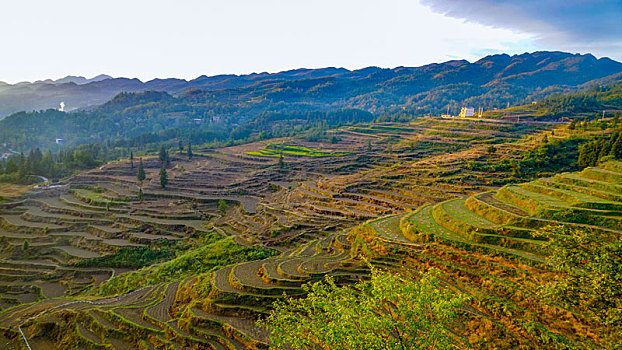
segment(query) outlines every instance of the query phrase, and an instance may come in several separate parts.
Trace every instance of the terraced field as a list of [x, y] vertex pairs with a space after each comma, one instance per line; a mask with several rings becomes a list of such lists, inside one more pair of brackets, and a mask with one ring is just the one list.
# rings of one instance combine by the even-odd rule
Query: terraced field
[[[267, 333], [253, 322], [268, 310], [272, 302], [284, 294], [301, 295], [301, 286], [331, 273], [340, 284], [355, 281], [369, 274], [365, 265], [353, 258], [351, 249], [360, 230], [354, 228], [368, 221], [371, 230], [378, 233], [375, 250], [396, 254], [379, 256], [372, 262], [387, 269], [416, 274], [415, 257], [427, 256], [423, 244], [437, 239], [471, 245], [537, 263], [543, 259], [538, 253], [539, 240], [531, 236], [532, 230], [549, 222], [545, 217], [561, 212], [572, 222], [569, 210], [598, 212], [600, 219], [591, 224], [614, 230], [618, 199], [617, 169], [587, 170], [579, 175], [565, 174], [535, 183], [498, 189], [486, 179], [491, 175], [466, 169], [467, 160], [519, 158], [522, 151], [538, 146], [537, 138], [522, 138], [525, 133], [540, 134], [547, 126], [488, 121], [446, 120], [419, 120], [409, 125], [381, 124], [367, 127], [351, 126], [333, 131], [339, 142], [328, 144], [295, 139], [270, 141], [287, 144], [290, 150], [311, 150], [315, 152], [284, 153], [284, 167], [278, 165], [280, 159], [260, 153], [267, 146], [260, 143], [197, 151], [192, 159], [174, 153], [168, 168], [169, 184], [165, 190], [159, 186], [157, 173], [162, 165], [155, 157], [142, 158], [148, 178], [141, 184], [136, 179], [136, 171], [125, 161], [112, 163], [74, 177], [58, 188], [43, 189], [30, 195], [26, 202], [0, 208], [0, 235], [5, 243], [0, 264], [0, 285], [8, 285], [0, 304], [5, 310], [0, 314], [0, 330], [18, 346], [38, 344], [43, 347], [69, 343], [72, 348], [161, 349], [195, 348], [234, 349], [267, 347]], [[233, 237], [239, 245], [270, 247], [281, 254], [267, 259], [234, 264], [208, 273], [149, 286], [122, 295], [98, 298], [88, 292], [127, 270], [81, 268], [74, 265], [85, 259], [112, 254], [120, 247], [136, 247], [166, 241], [200, 242], [201, 235], [215, 233]], [[31, 268], [27, 277], [16, 277], [22, 263]], [[533, 209], [521, 195], [533, 192]], [[497, 153], [490, 154], [485, 147], [496, 141]], [[217, 205], [221, 199], [228, 204], [223, 214]], [[138, 200], [138, 187], [143, 188], [144, 200]], [[500, 179], [511, 175], [501, 172], [492, 175]]]
[[[540, 259], [537, 255], [541, 241], [532, 235], [535, 229], [555, 223], [589, 227], [617, 234], [622, 234], [622, 225], [619, 220], [622, 210], [619, 194], [622, 194], [620, 183], [615, 176], [601, 176], [603, 172], [618, 175], [608, 169], [617, 169], [618, 163], [613, 162], [604, 165], [604, 169], [588, 168], [579, 173], [557, 175], [551, 178], [544, 178], [525, 184], [505, 186], [495, 192], [486, 192], [466, 198], [455, 199], [425, 206], [413, 213], [402, 217], [400, 225], [402, 233], [411, 241], [425, 241], [437, 237], [447, 240], [470, 243], [512, 255], [518, 255], [532, 259]], [[568, 179], [583, 186], [568, 184]], [[598, 190], [602, 185], [611, 191]]]

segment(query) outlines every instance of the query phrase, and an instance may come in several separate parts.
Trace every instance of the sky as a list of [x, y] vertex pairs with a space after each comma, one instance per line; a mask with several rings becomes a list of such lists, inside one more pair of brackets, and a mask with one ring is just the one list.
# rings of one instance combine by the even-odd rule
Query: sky
[[201, 75], [244, 74], [255, 72], [276, 72], [295, 68], [342, 67], [346, 68], [416, 66], [455, 59], [475, 60], [492, 53], [515, 54], [540, 50], [558, 50], [576, 53], [592, 53], [596, 56], [622, 60], [622, 1], [618, 0], [360, 0], [174, 0], [21, 0], [3, 2], [0, 6], [0, 81], [12, 83], [76, 75], [90, 77], [100, 74], [138, 78], [144, 80], [172, 77], [191, 79]]

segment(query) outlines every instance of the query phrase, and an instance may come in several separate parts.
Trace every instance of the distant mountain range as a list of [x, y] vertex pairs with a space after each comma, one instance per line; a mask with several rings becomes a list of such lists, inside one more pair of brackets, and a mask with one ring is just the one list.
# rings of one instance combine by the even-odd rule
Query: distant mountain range
[[583, 55], [560, 52], [535, 52], [511, 56], [504, 54], [488, 56], [472, 63], [462, 59], [416, 67], [398, 67], [390, 69], [371, 67], [351, 71], [343, 68], [297, 69], [275, 73], [255, 73], [247, 75], [231, 75], [201, 76], [193, 80], [175, 79], [156, 79], [145, 82], [136, 79], [118, 78], [102, 75], [89, 79], [77, 76], [70, 76], [56, 80], [44, 80], [31, 83], [25, 82], [12, 85], [0, 82], [0, 118], [19, 111], [32, 111], [59, 107], [60, 102], [64, 102], [66, 110], [88, 109], [103, 104], [122, 92], [163, 91], [178, 97], [201, 91], [207, 99], [223, 98], [219, 103], [235, 100], [237, 104], [259, 99], [289, 103], [305, 103], [309, 109], [358, 108], [377, 113], [399, 110], [418, 111], [455, 110], [465, 103], [491, 109], [539, 98], [555, 92], [568, 92], [586, 85], [621, 79], [622, 63], [606, 58], [597, 59], [589, 54]]

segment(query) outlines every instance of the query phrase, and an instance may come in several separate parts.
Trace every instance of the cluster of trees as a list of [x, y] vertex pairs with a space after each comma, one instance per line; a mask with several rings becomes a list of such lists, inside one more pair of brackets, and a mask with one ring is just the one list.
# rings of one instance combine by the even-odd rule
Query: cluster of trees
[[597, 110], [601, 107], [601, 104], [593, 94], [589, 93], [581, 93], [577, 94], [555, 95], [546, 98], [539, 102], [538, 101], [539, 108], [546, 109], [546, 114], [553, 116], [557, 116], [570, 113], [580, 113], [591, 112]]
[[547, 263], [561, 274], [550, 283], [542, 287], [541, 293], [556, 304], [584, 310], [596, 320], [619, 330], [622, 325], [622, 263], [622, 242], [615, 236], [599, 230], [566, 225], [567, 226], [551, 226], [543, 229], [537, 233], [547, 239], [543, 247], [547, 253]]
[[372, 113], [356, 109], [344, 109], [326, 112], [320, 111], [314, 111], [283, 113], [267, 112], [249, 120], [231, 131], [229, 140], [243, 140], [247, 141], [258, 140], [263, 140], [273, 138], [295, 136], [314, 141], [327, 140], [326, 131], [332, 128], [338, 127], [342, 125], [374, 121], [374, 116]]
[[114, 254], [106, 255], [102, 257], [86, 259], [79, 261], [75, 266], [86, 267], [102, 267], [139, 268], [160, 262], [170, 260], [176, 256], [176, 252], [180, 250], [180, 247], [176, 247], [176, 243], [171, 243], [165, 240], [152, 246], [132, 247], [121, 247], [116, 250]]
[[554, 139], [549, 141], [547, 136], [538, 147], [532, 150], [525, 151], [521, 160], [516, 162], [513, 171], [518, 175], [536, 175], [541, 172], [554, 172], [573, 171], [578, 169], [576, 167], [577, 163], [579, 146], [586, 140], [582, 137], [578, 137], [566, 139]]
[[308, 295], [304, 298], [294, 298], [276, 302], [268, 317], [259, 322], [270, 330], [272, 345], [278, 349], [385, 349], [455, 349], [456, 337], [452, 337], [452, 329], [455, 325], [464, 303], [468, 302], [468, 297], [461, 293], [456, 293], [441, 286], [437, 271], [428, 271], [418, 281], [372, 268], [372, 276], [370, 280], [362, 281], [352, 286], [338, 286], [332, 278], [304, 287]]
[[[101, 144], [86, 144], [53, 152], [49, 150], [43, 152], [38, 148], [33, 149], [26, 155], [22, 153], [13, 155], [0, 162], [0, 182], [6, 182], [28, 184], [40, 181], [37, 177], [41, 176], [51, 179], [61, 178], [70, 175], [78, 170], [91, 169], [105, 164], [109, 161], [129, 157], [132, 169], [134, 166], [134, 149], [121, 147], [117, 143], [105, 142]], [[159, 157], [163, 162], [163, 166], [167, 166], [171, 162], [165, 145], [160, 145]], [[137, 175], [139, 181], [145, 180], [145, 172], [141, 159]], [[188, 141], [188, 146], [183, 148], [190, 159], [194, 156], [191, 143]], [[154, 146], [150, 147], [141, 153], [147, 153]], [[179, 141], [180, 146], [183, 141]]]
[[42, 176], [51, 179], [59, 178], [67, 176], [79, 170], [90, 169], [105, 164], [109, 161], [127, 157], [133, 154], [132, 150], [116, 147], [111, 142], [105, 142], [101, 144], [87, 144], [59, 150], [54, 152], [48, 149], [45, 153], [38, 148], [33, 149], [27, 154], [14, 154], [7, 159], [0, 162], [0, 182], [6, 182], [26, 184], [38, 181], [37, 177]]
[[[540, 176], [544, 173], [571, 171], [578, 170], [577, 165], [579, 154], [579, 147], [586, 141], [585, 137], [578, 136], [566, 139], [543, 139], [540, 145], [534, 149], [523, 152], [522, 157], [517, 160], [504, 158], [499, 161], [493, 161], [479, 162], [471, 161], [467, 163], [467, 169], [491, 172], [510, 171], [513, 178], [505, 179], [492, 179], [499, 184], [530, 179], [536, 176]], [[495, 153], [497, 149], [493, 146], [489, 146], [487, 150], [489, 154]]]
[[622, 159], [622, 133], [616, 132], [607, 139], [603, 138], [585, 143], [579, 147], [578, 156], [578, 165], [581, 167], [595, 166], [600, 162], [610, 158], [617, 159]]
[[101, 147], [97, 144], [83, 145], [71, 149], [63, 150], [53, 153], [49, 150], [44, 153], [38, 148], [33, 149], [26, 156], [22, 153], [11, 156], [0, 164], [0, 182], [26, 183], [37, 182], [37, 176], [42, 176], [48, 178], [57, 178], [69, 175], [76, 170], [93, 168], [122, 155], [118, 150], [112, 150], [107, 147]]

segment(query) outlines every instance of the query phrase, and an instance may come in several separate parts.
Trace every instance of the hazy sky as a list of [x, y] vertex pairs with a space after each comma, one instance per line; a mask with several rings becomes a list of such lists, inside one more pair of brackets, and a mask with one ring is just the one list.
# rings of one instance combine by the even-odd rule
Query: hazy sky
[[413, 66], [459, 58], [473, 60], [491, 53], [520, 53], [537, 50], [559, 50], [586, 53], [622, 60], [622, 12], [619, 0], [511, 0], [505, 1], [483, 0], [316, 0], [312, 1], [292, 0], [105, 0], [20, 0], [3, 2], [0, 6], [0, 81], [12, 82], [62, 77], [70, 74], [90, 77], [102, 73], [148, 80], [157, 77], [177, 77], [191, 79], [203, 74], [210, 75], [226, 73], [274, 72], [294, 68], [335, 66], [345, 68]]

